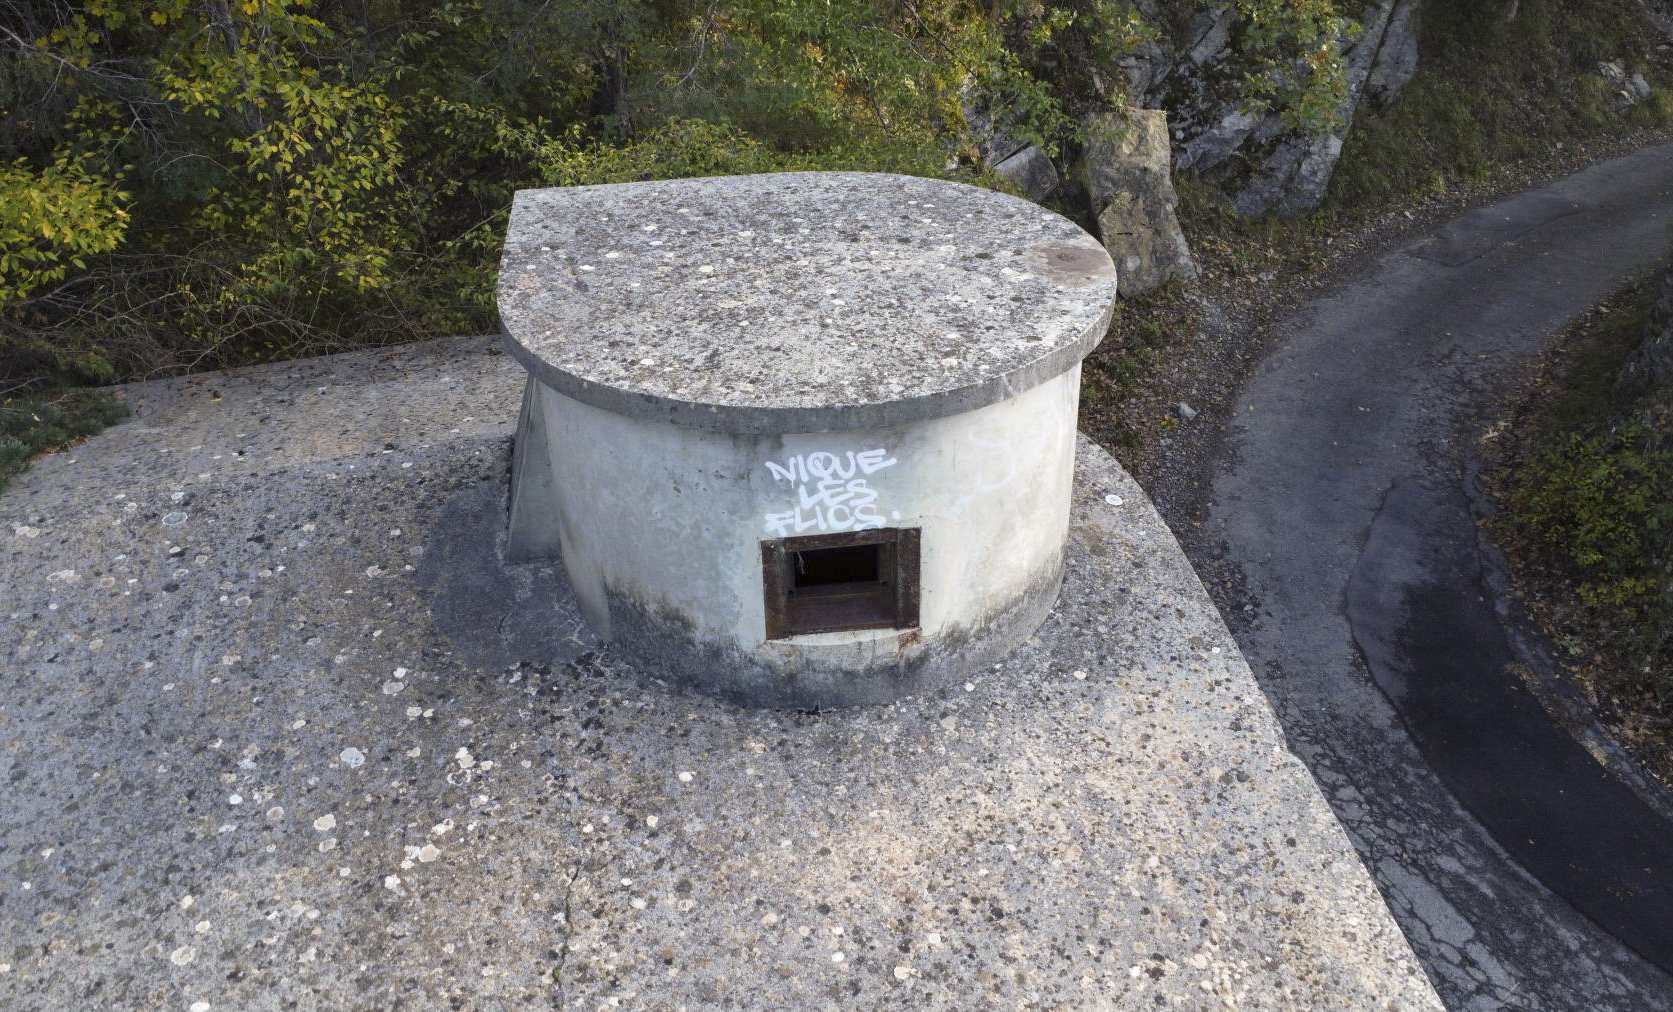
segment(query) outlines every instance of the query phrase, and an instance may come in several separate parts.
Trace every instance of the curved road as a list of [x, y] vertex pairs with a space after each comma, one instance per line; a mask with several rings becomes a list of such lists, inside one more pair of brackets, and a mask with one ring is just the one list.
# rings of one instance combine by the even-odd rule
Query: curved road
[[1474, 536], [1467, 453], [1478, 432], [1475, 412], [1490, 390], [1531, 363], [1546, 337], [1673, 246], [1673, 145], [1662, 145], [1591, 168], [1557, 183], [1472, 212], [1375, 263], [1364, 274], [1287, 320], [1237, 404], [1205, 519], [1205, 537], [1243, 577], [1255, 610], [1232, 624], [1290, 739], [1334, 805], [1450, 1009], [1673, 1010], [1673, 877], [1673, 827], [1552, 724], [1509, 669], [1520, 635], [1502, 617], [1490, 590], [1493, 562]]

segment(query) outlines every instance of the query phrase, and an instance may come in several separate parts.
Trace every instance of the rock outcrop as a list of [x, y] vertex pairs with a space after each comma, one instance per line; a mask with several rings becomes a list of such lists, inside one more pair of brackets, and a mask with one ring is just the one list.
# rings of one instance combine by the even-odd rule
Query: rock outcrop
[[1060, 177], [1054, 164], [1038, 145], [1029, 145], [1020, 149], [993, 166], [995, 172], [1015, 185], [1036, 202], [1044, 200], [1056, 190], [1060, 183]]
[[1673, 41], [1673, 3], [1668, 0], [1639, 0], [1640, 5], [1644, 10], [1649, 20], [1669, 39]]
[[1175, 54], [1154, 43], [1144, 45], [1120, 65], [1140, 106], [1168, 109], [1175, 121], [1174, 138], [1180, 167], [1235, 185], [1234, 204], [1240, 213], [1256, 215], [1272, 211], [1291, 215], [1316, 207], [1321, 200], [1355, 110], [1364, 96], [1381, 103], [1391, 101], [1417, 69], [1419, 0], [1375, 0], [1359, 15], [1357, 34], [1342, 44], [1347, 89], [1337, 111], [1338, 128], [1321, 136], [1304, 134], [1286, 125], [1276, 113], [1253, 114], [1245, 109], [1240, 84], [1244, 69], [1229, 48], [1237, 14], [1229, 3], [1199, 14]]
[[1641, 72], [1628, 73], [1626, 65], [1620, 60], [1599, 63], [1596, 71], [1610, 89], [1613, 103], [1618, 112], [1624, 112], [1651, 96], [1653, 89]]
[[1418, 62], [1418, 17], [1419, 9], [1417, 0], [1394, 3], [1364, 87], [1365, 96], [1384, 106], [1393, 100], [1415, 73]]
[[[1341, 48], [1347, 87], [1336, 112], [1336, 129], [1319, 135], [1295, 129], [1276, 112], [1250, 110], [1245, 102], [1244, 77], [1251, 69], [1234, 47], [1239, 15], [1231, 0], [1220, 0], [1195, 16], [1187, 31], [1171, 40], [1160, 35], [1143, 39], [1116, 64], [1135, 106], [1151, 113], [1113, 129], [1104, 121], [1093, 123], [1078, 181], [1083, 182], [1102, 238], [1122, 271], [1122, 296], [1150, 289], [1170, 277], [1195, 273], [1175, 219], [1167, 148], [1171, 146], [1174, 166], [1195, 172], [1230, 188], [1236, 210], [1245, 215], [1302, 213], [1321, 202], [1355, 111], [1362, 99], [1385, 105], [1394, 98], [1417, 70], [1420, 0], [1369, 0]], [[1036, 201], [1064, 192], [1064, 181], [1046, 153], [1016, 135], [1004, 115], [991, 115], [968, 97], [963, 112], [974, 134], [981, 160]], [[1155, 25], [1166, 20], [1158, 0], [1136, 0], [1142, 15]]]
[[1106, 115], [1090, 125], [1092, 137], [1086, 147], [1079, 174], [1088, 194], [1099, 237], [1117, 266], [1120, 296], [1124, 298], [1150, 291], [1170, 279], [1196, 277], [1196, 268], [1174, 212], [1177, 200], [1171, 181], [1171, 152], [1166, 114], [1160, 110], [1134, 110], [1122, 115]]
[[[1337, 128], [1322, 136], [1290, 136], [1279, 141], [1232, 203], [1244, 215], [1257, 215], [1271, 211], [1290, 216], [1317, 207], [1323, 197], [1357, 105], [1372, 78], [1403, 85], [1416, 65], [1416, 39], [1412, 13], [1414, 0], [1383, 0], [1364, 13], [1359, 38], [1345, 44], [1343, 53], [1348, 88], [1337, 110]], [[1390, 28], [1399, 7], [1406, 26], [1405, 37], [1390, 37]], [[1382, 94], [1385, 102], [1399, 89], [1384, 87]], [[1379, 57], [1386, 52], [1394, 63], [1379, 63]]]

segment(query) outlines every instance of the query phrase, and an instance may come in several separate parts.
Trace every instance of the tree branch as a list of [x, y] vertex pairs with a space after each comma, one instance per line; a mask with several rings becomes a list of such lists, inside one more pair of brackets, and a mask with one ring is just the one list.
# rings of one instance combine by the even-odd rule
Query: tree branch
[[682, 86], [692, 79], [700, 67], [705, 55], [709, 29], [714, 26], [713, 15], [719, 0], [711, 0], [700, 22], [698, 32], [698, 50], [695, 58], [690, 68], [675, 83], [675, 87]]

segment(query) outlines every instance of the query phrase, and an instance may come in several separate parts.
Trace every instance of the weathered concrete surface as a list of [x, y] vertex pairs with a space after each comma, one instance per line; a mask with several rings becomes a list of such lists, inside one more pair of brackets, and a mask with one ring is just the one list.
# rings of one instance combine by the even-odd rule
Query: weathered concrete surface
[[[1080, 357], [1101, 339], [1117, 292], [1110, 256], [1072, 222], [1006, 195], [953, 183], [886, 174], [782, 173], [769, 175], [520, 191], [512, 209], [498, 294], [506, 347], [530, 372], [517, 434], [508, 556], [521, 562], [560, 556], [588, 627], [615, 650], [679, 682], [745, 705], [821, 708], [886, 702], [937, 687], [1009, 649], [1037, 628], [1059, 591], [1073, 469]], [[914, 532], [909, 565], [874, 577], [896, 595], [896, 611], [879, 621], [788, 636], [768, 616], [797, 592], [764, 587], [764, 541], [887, 529]]]
[[[1080, 370], [1078, 366], [1000, 403], [908, 426], [823, 433], [740, 434], [712, 432], [613, 414], [542, 387], [519, 430], [548, 445], [547, 464], [513, 473], [513, 498], [522, 506], [535, 497], [519, 491], [525, 483], [549, 484], [548, 517], [523, 509], [509, 530], [507, 554], [544, 528], [560, 531], [562, 564], [588, 627], [615, 650], [661, 672], [664, 678], [745, 705], [819, 708], [887, 702], [962, 679], [965, 671], [997, 658], [1035, 630], [1058, 596], [1070, 510]], [[763, 580], [763, 541], [880, 528], [909, 528], [921, 533], [917, 621], [894, 627], [838, 630], [769, 639]]]
[[1033, 642], [963, 686], [883, 708], [814, 714], [738, 710], [661, 687], [590, 645], [551, 568], [501, 563], [508, 441], [522, 371], [480, 338], [130, 388], [137, 418], [37, 466], [0, 500], [0, 608], [7, 654], [0, 706], [0, 773], [8, 792], [0, 851], [0, 1007], [217, 1009], [561, 1006], [654, 1008], [1056, 1008], [1433, 1009], [1439, 1006], [1328, 808], [1299, 764], [1176, 545], [1138, 489], [1104, 455], [1083, 443], [1063, 603]]
[[576, 399], [622, 415], [656, 417], [683, 426], [729, 432], [809, 432], [895, 425], [983, 407], [1068, 371], [1103, 338], [1118, 284], [1115, 267], [1099, 243], [1068, 219], [1018, 198], [964, 184], [887, 174], [808, 172], [518, 191], [511, 214], [496, 296], [508, 347], [543, 384]]

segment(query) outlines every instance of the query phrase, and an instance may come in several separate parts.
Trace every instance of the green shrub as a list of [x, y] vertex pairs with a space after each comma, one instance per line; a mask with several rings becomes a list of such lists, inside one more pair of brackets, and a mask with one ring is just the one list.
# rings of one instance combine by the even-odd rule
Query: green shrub
[[1673, 696], [1673, 578], [1673, 453], [1645, 450], [1645, 431], [1634, 423], [1606, 435], [1586, 437], [1575, 434], [1539, 454], [1512, 502], [1523, 529], [1565, 566], [1587, 622], [1621, 663], [1613, 666], [1631, 680], [1634, 674], [1646, 675], [1658, 697]]
[[1641, 281], [1629, 286], [1587, 338], [1562, 378], [1559, 396], [1546, 405], [1529, 442], [1533, 449], [1523, 470], [1516, 475], [1502, 523], [1534, 548], [1560, 640], [1589, 644], [1596, 665], [1589, 673], [1618, 693], [1649, 693], [1662, 700], [1673, 698], [1673, 453], [1664, 434], [1673, 407], [1673, 390], [1648, 387], [1622, 389], [1622, 367], [1643, 340], [1656, 286]]
[[[299, 0], [201, 4], [185, 0], [33, 0], [0, 35], [0, 379], [83, 385], [493, 328], [493, 266], [514, 189], [781, 169], [859, 169], [957, 176], [983, 183], [964, 106], [973, 88], [1016, 135], [1059, 154], [1082, 142], [1088, 114], [1122, 102], [1117, 59], [1162, 29], [1150, 7], [1127, 0], [914, 0], [910, 4], [852, 0], [462, 0], [344, 4]], [[1317, 127], [1342, 89], [1336, 0], [1238, 0], [1233, 46], [1246, 60], [1245, 98]], [[1168, 12], [1189, 20], [1198, 0], [1166, 0]]]
[[127, 407], [104, 390], [74, 390], [53, 394], [9, 397], [0, 400], [0, 490], [4, 490], [9, 481], [39, 455], [59, 449], [96, 433], [127, 416]]
[[1657, 556], [1666, 556], [1673, 529], [1673, 454], [1642, 451], [1643, 428], [1633, 423], [1605, 436], [1583, 437], [1577, 434], [1541, 453], [1516, 501], [1526, 526], [1550, 549], [1562, 555], [1581, 576], [1577, 586], [1581, 600], [1589, 606], [1617, 608], [1630, 620], [1647, 616], [1662, 597]]

